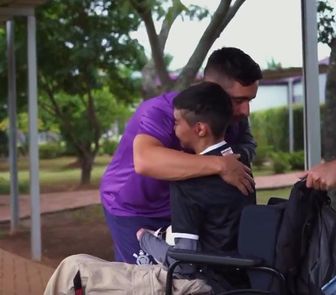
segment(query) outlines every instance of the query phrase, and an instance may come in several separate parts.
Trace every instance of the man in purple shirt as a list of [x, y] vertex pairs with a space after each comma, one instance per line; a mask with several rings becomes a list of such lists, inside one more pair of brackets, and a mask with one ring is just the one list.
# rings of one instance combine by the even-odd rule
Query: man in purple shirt
[[[107, 168], [102, 179], [100, 189], [106, 220], [110, 230], [114, 244], [115, 260], [124, 262], [141, 264], [152, 263], [153, 259], [144, 252], [140, 247], [136, 237], [137, 230], [141, 228], [156, 229], [170, 224], [169, 187], [168, 181], [185, 179], [216, 174], [220, 175], [226, 182], [235, 186], [246, 195], [253, 190], [253, 180], [250, 174], [250, 169], [237, 160], [237, 155], [217, 156], [210, 156], [205, 158], [201, 156], [182, 152], [174, 132], [173, 101], [176, 93], [172, 92], [144, 101], [138, 108], [128, 123], [123, 136], [111, 162]], [[260, 68], [252, 58], [237, 48], [225, 47], [213, 52], [209, 58], [204, 73], [204, 80], [219, 84], [231, 97], [233, 106], [234, 120], [227, 131], [225, 139], [238, 154], [248, 162], [252, 160], [256, 145], [250, 132], [247, 118], [249, 114], [249, 102], [256, 96], [259, 80], [263, 77]]]

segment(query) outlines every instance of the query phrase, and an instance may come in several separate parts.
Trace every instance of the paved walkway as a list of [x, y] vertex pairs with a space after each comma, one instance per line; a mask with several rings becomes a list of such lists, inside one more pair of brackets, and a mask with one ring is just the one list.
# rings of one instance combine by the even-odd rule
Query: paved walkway
[[256, 187], [258, 189], [273, 189], [291, 186], [300, 179], [298, 178], [300, 177], [305, 173], [302, 171], [296, 171], [298, 172], [293, 172], [284, 174], [280, 174], [264, 176], [259, 176], [255, 177]]
[[[99, 194], [98, 190], [88, 190], [86, 191], [65, 192], [57, 193], [53, 193], [41, 194], [41, 213], [47, 213], [83, 207], [94, 204], [99, 204], [100, 202]], [[257, 189], [279, 188], [293, 185], [298, 179], [302, 172], [292, 172], [292, 173], [267, 176], [261, 176], [255, 177], [256, 185]], [[9, 196], [0, 196], [0, 222], [10, 221], [10, 207], [9, 205], [10, 201]], [[19, 205], [20, 217], [23, 218], [30, 216], [30, 201], [29, 196], [19, 196]]]
[[[83, 207], [94, 204], [100, 203], [99, 193], [98, 190], [90, 190], [86, 191], [62, 192], [57, 193], [53, 193], [41, 194], [41, 200], [40, 204], [41, 208], [41, 213], [48, 213], [60, 211], [67, 209], [71, 209]], [[9, 196], [0, 196], [0, 222], [4, 222], [10, 220], [10, 200]], [[20, 217], [23, 218], [30, 216], [30, 199], [28, 195], [19, 196], [19, 207]]]
[[53, 269], [49, 267], [43, 265], [24, 258], [20, 257], [9, 252], [5, 251], [0, 248], [0, 295], [42, 295], [46, 285], [50, 277], [53, 272]]
[[[54, 270], [51, 268], [2, 250], [0, 245], [0, 295], [20, 295], [24, 294], [31, 295], [42, 295], [47, 282]], [[49, 213], [68, 209], [72, 209], [100, 203], [99, 193], [98, 190], [90, 190], [88, 191], [82, 191], [55, 193], [41, 194], [41, 213]], [[293, 185], [298, 179], [302, 172], [296, 172], [287, 174], [255, 177], [257, 189], [279, 188]], [[10, 197], [1, 195], [0, 198], [0, 222], [8, 222], [10, 219]], [[29, 196], [20, 196], [19, 201], [20, 215], [21, 219], [30, 216], [30, 200]]]
[[[0, 242], [0, 295], [42, 295], [46, 285], [54, 269], [28, 259], [19, 256], [1, 249], [1, 239]], [[44, 213], [52, 212], [81, 207], [101, 202], [100, 201], [98, 191], [78, 191], [80, 192], [57, 193], [41, 194], [41, 212]], [[0, 196], [0, 222], [6, 222], [10, 220], [10, 213], [9, 196]], [[19, 196], [19, 203], [20, 217], [22, 218], [30, 216], [30, 198], [27, 196]]]

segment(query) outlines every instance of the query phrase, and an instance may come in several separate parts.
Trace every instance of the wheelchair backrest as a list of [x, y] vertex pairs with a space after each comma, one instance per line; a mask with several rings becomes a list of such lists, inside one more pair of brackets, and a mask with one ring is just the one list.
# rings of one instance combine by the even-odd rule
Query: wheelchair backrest
[[[241, 214], [238, 242], [238, 252], [243, 256], [263, 258], [266, 266], [274, 267], [275, 261], [276, 246], [277, 242], [279, 229], [281, 225], [285, 204], [280, 204], [278, 205], [253, 205], [245, 207]], [[248, 274], [250, 278], [251, 286], [253, 288], [264, 290], [268, 290], [272, 282], [272, 276], [266, 273], [262, 273], [251, 270]]]

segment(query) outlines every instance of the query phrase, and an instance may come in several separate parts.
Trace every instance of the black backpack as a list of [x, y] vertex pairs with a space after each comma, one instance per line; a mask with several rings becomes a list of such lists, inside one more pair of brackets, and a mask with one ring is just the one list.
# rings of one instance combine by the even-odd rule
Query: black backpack
[[321, 287], [336, 275], [336, 213], [330, 206], [330, 200], [326, 192], [313, 190], [306, 187], [305, 181], [299, 181], [294, 186], [291, 192], [288, 202], [286, 202], [282, 223], [279, 232], [276, 250], [276, 268], [285, 275], [289, 294], [316, 295], [322, 294]]
[[298, 277], [297, 286], [298, 294], [322, 294], [321, 288], [336, 275], [336, 212], [331, 208], [327, 199], [326, 201], [319, 205], [312, 232], [308, 248]]

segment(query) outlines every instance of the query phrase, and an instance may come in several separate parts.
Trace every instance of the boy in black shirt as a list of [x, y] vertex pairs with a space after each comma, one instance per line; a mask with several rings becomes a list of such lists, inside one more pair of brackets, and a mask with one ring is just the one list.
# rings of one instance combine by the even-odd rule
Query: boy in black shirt
[[[253, 202], [253, 198], [244, 196], [237, 188], [225, 182], [217, 175], [172, 182], [170, 188], [171, 192], [172, 230], [176, 248], [202, 251], [212, 253], [235, 251], [237, 247], [238, 225], [241, 212], [244, 206]], [[183, 148], [191, 150], [196, 153], [207, 156], [220, 155], [236, 152], [223, 140], [226, 129], [232, 117], [232, 108], [230, 96], [216, 83], [204, 82], [188, 88], [175, 97], [174, 102], [175, 132]], [[157, 261], [165, 266], [168, 266], [174, 261], [166, 256], [169, 246], [165, 240], [158, 238], [151, 232], [145, 229], [139, 229], [137, 237], [143, 250], [153, 256]], [[179, 273], [186, 275], [190, 274], [191, 269], [187, 266], [181, 266]]]

